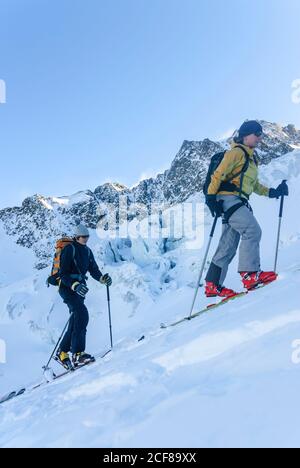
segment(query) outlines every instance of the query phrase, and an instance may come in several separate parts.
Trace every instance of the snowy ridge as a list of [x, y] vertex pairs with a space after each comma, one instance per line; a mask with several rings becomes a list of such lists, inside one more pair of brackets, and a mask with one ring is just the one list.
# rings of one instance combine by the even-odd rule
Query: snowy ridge
[[[6, 233], [14, 238], [17, 243], [25, 247], [33, 249], [37, 258], [36, 267], [41, 269], [50, 265], [55, 239], [63, 235], [70, 235], [73, 226], [80, 220], [92, 229], [96, 228], [100, 221], [103, 225], [107, 222], [111, 223], [115, 215], [107, 209], [107, 205], [118, 208], [120, 195], [126, 196], [129, 209], [128, 220], [134, 219], [140, 215], [139, 205], [141, 204], [148, 209], [154, 204], [159, 204], [164, 208], [185, 202], [196, 193], [199, 193], [202, 189], [210, 159], [213, 154], [228, 147], [230, 140], [219, 142], [214, 142], [208, 139], [201, 141], [184, 141], [182, 146], [171, 165], [170, 169], [154, 178], [143, 180], [134, 187], [129, 188], [117, 183], [106, 183], [93, 190], [82, 191], [68, 197], [45, 197], [41, 195], [35, 195], [24, 200], [22, 206], [0, 210], [0, 218]], [[284, 126], [273, 123], [262, 121], [265, 133], [264, 141], [259, 151], [262, 165], [269, 164], [272, 160], [280, 157], [300, 147], [300, 132], [292, 125]]]

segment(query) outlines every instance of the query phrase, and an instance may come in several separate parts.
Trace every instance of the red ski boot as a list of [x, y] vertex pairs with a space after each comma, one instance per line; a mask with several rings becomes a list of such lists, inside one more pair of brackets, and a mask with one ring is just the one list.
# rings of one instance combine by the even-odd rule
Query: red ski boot
[[211, 282], [206, 282], [206, 286], [205, 291], [206, 297], [210, 298], [211, 297], [219, 297], [223, 299], [228, 299], [236, 296], [240, 294], [230, 289], [220, 286], [218, 286]]
[[259, 272], [254, 272], [250, 273], [246, 272], [242, 272], [240, 273], [242, 278], [243, 284], [246, 289], [249, 290], [255, 289], [257, 286], [262, 285], [266, 285], [276, 280], [278, 276], [276, 272], [273, 271], [269, 272], [257, 271]]

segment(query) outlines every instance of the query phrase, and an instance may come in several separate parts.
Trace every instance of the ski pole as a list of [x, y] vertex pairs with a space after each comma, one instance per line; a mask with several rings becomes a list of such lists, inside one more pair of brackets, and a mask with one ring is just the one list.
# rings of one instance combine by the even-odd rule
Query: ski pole
[[70, 321], [73, 316], [74, 312], [72, 312], [62, 332], [60, 337], [59, 338], [51, 355], [46, 365], [46, 366], [43, 367], [43, 369], [47, 370], [52, 358], [53, 358], [54, 355], [65, 333]]
[[201, 284], [202, 277], [207, 259], [208, 255], [214, 235], [219, 215], [220, 214], [216, 214], [212, 228], [210, 234], [209, 242], [207, 247], [202, 265], [199, 276], [194, 296], [191, 308], [189, 317], [191, 317], [193, 312], [194, 307], [198, 293], [199, 289], [202, 285]]
[[110, 294], [109, 287], [107, 284], [107, 297], [108, 305], [109, 323], [110, 333], [111, 349], [113, 349], [113, 344], [112, 327], [111, 313], [110, 302]]
[[[274, 272], [278, 271], [277, 270], [278, 258], [279, 246], [281, 230], [283, 214], [284, 203], [284, 199], [285, 195], [282, 195], [281, 198], [279, 213], [279, 217], [278, 230], [276, 248], [275, 259]], [[288, 180], [284, 180], [281, 182], [285, 184], [287, 181]]]

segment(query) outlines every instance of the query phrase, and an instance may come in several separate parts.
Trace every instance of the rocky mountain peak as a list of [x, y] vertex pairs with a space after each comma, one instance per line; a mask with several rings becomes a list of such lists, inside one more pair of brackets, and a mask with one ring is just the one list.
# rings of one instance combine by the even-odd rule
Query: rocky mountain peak
[[[20, 207], [8, 208], [0, 211], [0, 219], [7, 234], [14, 237], [16, 242], [24, 247], [33, 248], [38, 258], [37, 266], [41, 268], [49, 264], [55, 239], [63, 235], [69, 235], [78, 222], [82, 222], [92, 229], [96, 228], [99, 221], [105, 225], [105, 217], [109, 217], [109, 211], [104, 208], [108, 205], [118, 208], [120, 195], [127, 197], [129, 210], [132, 204], [142, 204], [150, 210], [152, 204], [160, 204], [165, 207], [186, 201], [191, 195], [202, 190], [208, 166], [212, 155], [227, 148], [231, 140], [216, 142], [206, 138], [200, 141], [191, 141], [185, 140], [173, 161], [169, 170], [152, 178], [143, 180], [133, 187], [129, 188], [117, 182], [108, 182], [99, 186], [94, 190], [84, 190], [70, 196], [56, 197], [48, 197], [38, 194], [26, 198]], [[261, 164], [268, 164], [272, 159], [280, 157], [300, 147], [300, 131], [292, 124], [285, 126], [261, 120], [265, 135], [264, 140], [259, 149]], [[130, 220], [134, 215], [139, 210], [132, 209], [130, 213]]]

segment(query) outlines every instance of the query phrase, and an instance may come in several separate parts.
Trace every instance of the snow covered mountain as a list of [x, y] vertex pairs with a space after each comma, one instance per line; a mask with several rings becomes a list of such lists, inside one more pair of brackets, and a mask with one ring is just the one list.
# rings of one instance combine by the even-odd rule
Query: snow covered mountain
[[[161, 330], [159, 325], [180, 318], [188, 312], [206, 244], [197, 250], [189, 248], [190, 238], [186, 235], [179, 239], [145, 238], [137, 235], [127, 239], [112, 239], [109, 231], [106, 239], [99, 239], [93, 230], [91, 244], [101, 268], [112, 275], [111, 300], [115, 349], [112, 354], [75, 374], [24, 395], [0, 406], [0, 447], [123, 447], [144, 446], [194, 447], [266, 446], [299, 447], [299, 433], [297, 425], [299, 409], [299, 365], [292, 362], [300, 335], [299, 331], [300, 313], [298, 290], [300, 286], [300, 221], [297, 214], [300, 195], [300, 132], [289, 126], [284, 128], [265, 122], [266, 144], [261, 150], [262, 161], [261, 178], [268, 186], [277, 186], [283, 178], [288, 180], [291, 194], [285, 203], [279, 258], [280, 279], [274, 284], [173, 329]], [[53, 198], [34, 197], [25, 201], [22, 207], [2, 210], [3, 227], [0, 231], [1, 258], [4, 268], [0, 276], [0, 339], [6, 340], [7, 364], [0, 363], [0, 395], [42, 378], [42, 368], [67, 319], [67, 312], [54, 288], [44, 288], [48, 269], [34, 269], [36, 254], [52, 246], [53, 241], [78, 216], [94, 228], [98, 222], [95, 214], [105, 199], [115, 202], [119, 192], [129, 192], [131, 197], [147, 193], [150, 198], [167, 199], [177, 214], [185, 200], [201, 201], [202, 197], [190, 184], [197, 183], [195, 173], [204, 174], [210, 155], [229, 142], [214, 143], [206, 139], [202, 142], [185, 142], [168, 172], [129, 190], [116, 184], [108, 184], [92, 192], [86, 191], [71, 197]], [[87, 303], [91, 316], [88, 334], [88, 350], [94, 353], [109, 349], [109, 333], [105, 288], [90, 280]], [[262, 251], [263, 269], [273, 268], [279, 205], [277, 201], [253, 195], [252, 204], [263, 230]], [[241, 290], [240, 281], [233, 263], [227, 281], [228, 286]], [[197, 218], [198, 227], [203, 228], [207, 234], [211, 224], [211, 217], [207, 212], [205, 217]], [[160, 228], [168, 214], [168, 209], [161, 217], [153, 217], [154, 228]], [[206, 307], [207, 301], [200, 290], [195, 310]], [[220, 231], [220, 225], [212, 247], [213, 253]], [[47, 264], [47, 257], [41, 255], [38, 262]]]
[[[104, 225], [109, 219], [110, 214], [106, 208], [107, 204], [118, 208], [120, 195], [126, 196], [128, 205], [131, 209], [128, 215], [129, 220], [134, 219], [139, 212], [138, 203], [149, 208], [153, 204], [157, 203], [165, 207], [184, 202], [191, 196], [202, 189], [210, 159], [213, 154], [227, 147], [230, 141], [215, 142], [206, 139], [200, 142], [192, 141], [184, 141], [169, 170], [155, 178], [144, 180], [130, 189], [117, 183], [107, 183], [98, 187], [94, 191], [86, 190], [68, 197], [45, 197], [41, 195], [35, 195], [24, 200], [21, 207], [8, 208], [0, 211], [0, 218], [7, 234], [14, 237], [17, 243], [25, 247], [32, 248], [37, 256], [36, 268], [43, 268], [50, 265], [55, 239], [64, 234], [70, 234], [70, 229], [80, 220], [94, 230], [99, 222]], [[272, 160], [290, 152], [300, 147], [300, 132], [292, 124], [285, 127], [275, 124], [262, 121], [266, 137], [260, 149], [261, 163], [266, 165]]]

